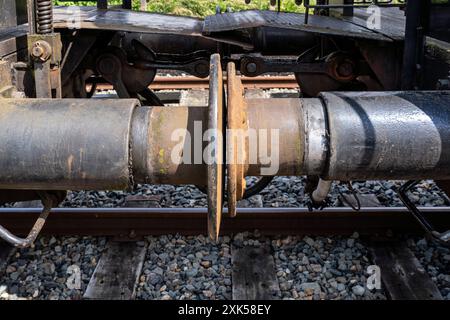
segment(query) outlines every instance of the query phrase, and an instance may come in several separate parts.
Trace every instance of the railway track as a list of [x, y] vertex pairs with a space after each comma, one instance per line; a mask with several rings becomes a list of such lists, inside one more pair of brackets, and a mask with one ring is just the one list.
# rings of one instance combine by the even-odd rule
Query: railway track
[[[362, 234], [379, 234], [384, 235], [388, 232], [405, 233], [421, 233], [422, 230], [404, 207], [366, 207], [357, 212], [345, 207], [334, 207], [315, 212], [309, 212], [307, 208], [239, 208], [236, 218], [228, 218], [226, 209], [223, 222], [222, 233], [227, 234], [257, 229], [263, 234], [269, 235], [340, 234], [350, 234], [356, 230]], [[49, 235], [84, 235], [134, 237], [145, 235], [158, 235], [171, 233], [176, 234], [191, 235], [204, 234], [206, 230], [206, 208], [56, 208], [51, 211], [50, 217], [41, 233]], [[18, 234], [26, 234], [41, 209], [37, 208], [0, 208], [1, 224]], [[450, 213], [450, 207], [424, 207], [420, 209], [432, 222], [444, 227], [449, 227], [450, 223], [447, 218]]]
[[[388, 299], [396, 300], [415, 299], [443, 299], [441, 294], [420, 263], [408, 247], [394, 236], [405, 233], [422, 234], [416, 222], [408, 213], [406, 208], [364, 207], [358, 213], [346, 207], [335, 207], [316, 212], [310, 212], [305, 208], [238, 208], [237, 218], [224, 218], [223, 223], [222, 234], [229, 235], [244, 231], [258, 229], [262, 236], [297, 235], [349, 235], [356, 231], [361, 235], [364, 243], [371, 253], [372, 262], [382, 270], [381, 276], [383, 293]], [[206, 209], [202, 208], [55, 208], [41, 234], [56, 236], [81, 235], [110, 236], [110, 240], [93, 273], [87, 287], [82, 294], [84, 299], [136, 299], [136, 292], [143, 275], [143, 266], [147, 258], [148, 242], [142, 240], [144, 235], [161, 235], [178, 233], [184, 235], [206, 234]], [[280, 286], [277, 275], [276, 261], [273, 250], [266, 243], [256, 246], [246, 245], [237, 247], [230, 244], [232, 269], [232, 300], [241, 300], [280, 299]], [[18, 234], [26, 233], [41, 208], [0, 208], [1, 223]], [[433, 223], [449, 227], [449, 222], [445, 218], [450, 212], [450, 207], [422, 207], [421, 209]], [[8, 258], [12, 256], [12, 247], [1, 247], [4, 267]], [[314, 294], [309, 288], [305, 293], [311, 298]]]
[[[209, 78], [200, 78], [192, 76], [156, 76], [153, 82], [151, 83], [150, 88], [154, 90], [175, 90], [198, 89], [209, 89]], [[267, 76], [247, 77], [241, 77], [244, 88], [249, 89], [272, 89], [277, 88], [294, 89], [299, 87], [297, 82], [294, 76]], [[96, 88], [101, 91], [112, 90], [112, 85], [105, 83], [99, 83]]]

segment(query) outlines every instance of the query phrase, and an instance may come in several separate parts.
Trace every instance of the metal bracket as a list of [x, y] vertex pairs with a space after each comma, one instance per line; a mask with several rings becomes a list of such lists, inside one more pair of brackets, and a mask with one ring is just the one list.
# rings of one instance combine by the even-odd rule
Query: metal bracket
[[[52, 207], [56, 205], [62, 201], [60, 195], [51, 193], [45, 192], [38, 192], [41, 199], [43, 205], [43, 209], [39, 217], [36, 221], [28, 234], [26, 238], [21, 238], [13, 234], [4, 227], [0, 225], [0, 238], [13, 245], [17, 247], [24, 248], [28, 247], [33, 244], [43, 227], [50, 212]], [[63, 200], [65, 196], [65, 192], [64, 191], [64, 195]]]
[[12, 82], [11, 67], [11, 63], [7, 61], [0, 60], [0, 98], [8, 98], [17, 97], [17, 92], [16, 88], [13, 84]]
[[408, 191], [420, 182], [420, 180], [409, 180], [399, 188], [398, 194], [400, 199], [409, 210], [409, 211], [413, 216], [420, 224], [429, 235], [436, 241], [440, 243], [448, 246], [450, 243], [450, 230], [442, 232], [438, 232], [428, 220], [424, 217], [422, 213], [411, 201], [407, 195]]
[[[134, 97], [138, 93], [144, 96], [147, 100], [152, 93], [148, 88], [148, 86], [153, 80], [156, 73], [156, 69], [145, 69], [136, 67], [136, 65], [128, 63], [125, 52], [119, 48], [115, 47], [110, 47], [96, 59], [96, 64], [97, 72], [107, 81], [112, 84], [117, 93], [120, 98], [127, 98]], [[155, 102], [155, 96], [153, 95], [150, 100]], [[161, 101], [156, 101], [157, 105], [162, 105]], [[128, 76], [132, 73], [132, 77]]]
[[36, 89], [36, 97], [41, 98], [53, 98], [52, 89], [55, 89], [55, 98], [61, 98], [61, 78], [60, 69], [62, 45], [60, 35], [59, 33], [52, 33], [48, 34], [28, 34], [28, 47], [29, 55], [33, 58], [34, 62], [35, 83]]
[[341, 201], [346, 204], [350, 207], [355, 211], [360, 211], [361, 207], [361, 203], [356, 191], [353, 187], [351, 181], [347, 181], [346, 183], [351, 194], [354, 197], [356, 205], [355, 207], [353, 204], [346, 200], [346, 199], [341, 191], [338, 191]]
[[223, 131], [224, 123], [223, 100], [223, 83], [221, 61], [219, 54], [212, 54], [210, 62], [209, 104], [208, 121], [208, 129], [210, 130], [209, 143], [210, 147], [207, 162], [207, 182], [208, 188], [207, 192], [208, 212], [208, 232], [210, 239], [217, 241], [219, 234], [223, 208], [224, 178], [224, 170], [223, 166], [224, 158], [224, 140]]
[[228, 212], [231, 217], [236, 216], [236, 205], [237, 201], [243, 198], [246, 186], [245, 175], [246, 169], [248, 168], [247, 157], [248, 142], [247, 133], [248, 129], [247, 116], [247, 105], [244, 99], [244, 91], [241, 80], [236, 74], [235, 65], [232, 61], [227, 64], [227, 192]]

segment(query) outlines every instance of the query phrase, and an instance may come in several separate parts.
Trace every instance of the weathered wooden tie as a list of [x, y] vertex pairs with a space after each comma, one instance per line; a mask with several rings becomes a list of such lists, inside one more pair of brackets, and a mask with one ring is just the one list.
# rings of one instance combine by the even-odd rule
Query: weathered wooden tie
[[371, 245], [371, 249], [374, 259], [374, 263], [380, 267], [382, 284], [383, 283], [390, 299], [395, 300], [442, 300], [442, 297], [435, 283], [430, 278], [423, 267], [410, 249], [403, 243], [380, 243]]
[[15, 253], [16, 249], [16, 248], [13, 247], [5, 242], [0, 242], [0, 274], [3, 272], [7, 265], [10, 257]]
[[135, 295], [136, 284], [140, 275], [146, 254], [146, 246], [137, 244], [139, 242], [116, 242], [110, 241], [105, 252], [98, 263], [89, 283], [84, 295], [84, 299], [126, 300], [133, 299]]
[[233, 267], [232, 276], [232, 300], [267, 300], [276, 299], [280, 290], [275, 272], [274, 259], [268, 246], [256, 247], [248, 247], [239, 248], [232, 248], [232, 263]]

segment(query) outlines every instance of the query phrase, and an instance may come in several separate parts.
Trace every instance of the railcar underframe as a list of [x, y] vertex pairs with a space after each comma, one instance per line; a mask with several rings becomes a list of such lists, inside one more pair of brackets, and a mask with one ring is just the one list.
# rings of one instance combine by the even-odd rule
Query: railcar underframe
[[[324, 207], [331, 181], [390, 179], [409, 180], [399, 191], [401, 199], [430, 236], [444, 244], [450, 241], [450, 231], [438, 232], [408, 199], [407, 192], [419, 179], [435, 179], [446, 192], [450, 191], [450, 3], [443, 1], [411, 1], [392, 4], [388, 1], [379, 4], [381, 24], [375, 29], [368, 25], [370, 1], [345, 1], [330, 6], [327, 1], [319, 1], [313, 6], [305, 1], [308, 14], [253, 10], [237, 12], [220, 12], [202, 19], [128, 10], [129, 2], [124, 0], [124, 8], [108, 8], [106, 1], [98, 1], [98, 7], [53, 7], [51, 0], [5, 0], [0, 8], [0, 203], [38, 199], [43, 200], [44, 210], [26, 238], [19, 238], [0, 226], [0, 237], [17, 246], [28, 246], [34, 241], [52, 208], [64, 199], [67, 190], [97, 190], [130, 189], [138, 183], [195, 184], [208, 194], [208, 231], [211, 238], [217, 239], [225, 201], [230, 216], [236, 215], [236, 202], [246, 196], [245, 176], [261, 176], [260, 184], [277, 175], [307, 175], [312, 211]], [[165, 106], [149, 87], [158, 70], [176, 70], [201, 78], [209, 77], [209, 105], [204, 107]], [[245, 99], [240, 77], [293, 72], [301, 90], [300, 98], [266, 99]], [[118, 99], [91, 99], [97, 84], [110, 83], [118, 95]], [[275, 164], [253, 156], [253, 147], [277, 155], [276, 171], [269, 170]], [[277, 140], [252, 139], [251, 132], [277, 132]], [[206, 151], [199, 162], [188, 161], [187, 154], [195, 154], [199, 148]], [[200, 133], [200, 147], [188, 139]], [[174, 161], [173, 156], [177, 151], [181, 162]], [[174, 132], [181, 129], [183, 133], [174, 138]]]

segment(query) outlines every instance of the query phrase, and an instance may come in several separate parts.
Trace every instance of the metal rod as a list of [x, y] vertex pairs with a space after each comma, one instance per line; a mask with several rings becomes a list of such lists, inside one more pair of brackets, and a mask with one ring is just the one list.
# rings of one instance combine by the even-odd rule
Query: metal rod
[[21, 238], [13, 234], [8, 230], [1, 225], [0, 226], [0, 238], [13, 245], [17, 247], [25, 248], [32, 244], [35, 240], [39, 234], [43, 227], [49, 214], [51, 209], [51, 205], [49, 206], [45, 206], [40, 215], [33, 226], [28, 234], [25, 238]]
[[[6, 228], [0, 225], [0, 238], [13, 245], [17, 247], [25, 248], [33, 244], [35, 240], [44, 226], [45, 223], [54, 204], [57, 205], [61, 199], [57, 200], [52, 194], [45, 192], [39, 192], [40, 197], [43, 205], [43, 208], [38, 218], [35, 222], [25, 238], [21, 238], [17, 236], [12, 233]], [[64, 198], [67, 193], [64, 192]]]
[[313, 192], [311, 197], [313, 201], [317, 204], [321, 204], [327, 197], [329, 193], [332, 183], [332, 181], [328, 180], [324, 180], [320, 179], [318, 184], [316, 188]]
[[424, 38], [424, 16], [426, 16], [429, 11], [428, 0], [422, 1], [408, 1], [406, 9], [406, 18], [405, 35], [403, 59], [402, 76], [401, 86], [402, 90], [410, 90], [417, 89], [418, 75], [421, 67], [421, 63], [423, 59]]
[[97, 0], [97, 8], [100, 9], [106, 9], [108, 8], [108, 4], [107, 0]]
[[35, 0], [27, 0], [27, 7], [28, 21], [29, 33], [31, 34], [35, 34], [36, 32], [36, 26], [35, 7]]
[[[167, 208], [131, 208], [127, 207], [105, 208], [52, 208], [51, 213], [56, 215], [71, 214], [90, 214], [107, 215], [134, 214], [154, 216], [155, 215], [164, 215], [193, 214], [206, 215], [208, 209], [204, 208], [185, 208], [181, 207]], [[237, 212], [244, 215], [251, 214], [263, 215], [280, 214], [311, 214], [307, 207], [293, 208], [289, 207], [279, 208], [271, 208], [237, 208]], [[357, 214], [386, 213], [408, 213], [409, 209], [405, 207], [363, 207]], [[38, 208], [0, 208], [0, 222], [4, 215], [21, 214], [33, 214], [40, 213], [42, 209]], [[313, 214], [319, 215], [324, 214], [345, 214], [354, 213], [349, 207], [327, 207]], [[418, 207], [423, 213], [441, 213], [450, 214], [450, 207]], [[223, 212], [227, 212], [226, 207]]]
[[36, 61], [34, 63], [35, 76], [36, 88], [36, 98], [52, 98], [51, 74], [51, 60], [44, 61], [46, 62]]

